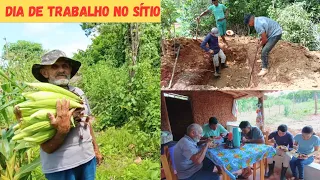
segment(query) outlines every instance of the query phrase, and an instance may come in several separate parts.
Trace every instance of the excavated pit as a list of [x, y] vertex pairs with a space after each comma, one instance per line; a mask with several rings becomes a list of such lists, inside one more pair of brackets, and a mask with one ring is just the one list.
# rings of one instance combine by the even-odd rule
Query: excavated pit
[[[269, 55], [269, 73], [263, 77], [258, 77], [257, 75], [261, 68], [261, 63], [255, 62], [252, 74], [252, 80], [249, 86], [250, 72], [255, 58], [256, 50], [256, 39], [249, 37], [236, 37], [227, 37], [230, 49], [226, 49], [222, 43], [219, 45], [227, 57], [227, 63], [230, 68], [222, 69], [220, 78], [213, 77], [214, 71], [212, 58], [199, 47], [203, 39], [194, 40], [196, 39], [180, 38], [173, 40], [169, 40], [165, 41], [165, 51], [162, 57], [161, 72], [161, 85], [163, 89], [168, 89], [177, 52], [176, 52], [180, 44], [180, 51], [177, 62], [173, 80], [172, 81], [171, 89], [183, 89], [187, 90], [204, 89], [294, 89], [315, 89], [319, 87], [320, 83], [320, 52], [310, 52], [304, 47], [283, 41], [278, 42]], [[261, 54], [259, 52], [255, 61], [260, 58]]]

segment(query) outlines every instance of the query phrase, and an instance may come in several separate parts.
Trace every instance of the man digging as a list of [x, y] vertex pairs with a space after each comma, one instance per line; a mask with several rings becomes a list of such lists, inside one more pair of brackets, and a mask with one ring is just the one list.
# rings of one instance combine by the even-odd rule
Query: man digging
[[[219, 32], [217, 28], [215, 26], [211, 31], [205, 38], [203, 42], [201, 43], [200, 47], [213, 56], [213, 62], [215, 69], [214, 77], [220, 77], [219, 56], [221, 59], [221, 68], [225, 68], [229, 67], [226, 64], [226, 57], [224, 53], [220, 47], [219, 48], [218, 38]], [[209, 48], [206, 47], [207, 43], [209, 46]]]
[[256, 48], [262, 47], [261, 57], [262, 63], [262, 69], [258, 74], [258, 76], [263, 76], [268, 73], [268, 57], [269, 53], [276, 44], [281, 38], [282, 34], [282, 29], [279, 24], [275, 21], [269, 18], [265, 17], [254, 17], [253, 15], [249, 14], [244, 16], [244, 23], [247, 24], [252, 27], [253, 26], [258, 34], [260, 35], [260, 39], [258, 42], [258, 47]]
[[219, 33], [225, 45], [226, 44], [228, 47], [228, 44], [225, 39], [227, 25], [225, 24], [227, 23], [226, 20], [228, 17], [229, 12], [226, 6], [222, 4], [220, 4], [218, 0], [212, 0], [212, 4], [207, 10], [203, 12], [197, 17], [197, 21], [199, 22], [201, 17], [209, 13], [210, 12], [212, 13], [216, 21], [216, 25], [219, 31]]

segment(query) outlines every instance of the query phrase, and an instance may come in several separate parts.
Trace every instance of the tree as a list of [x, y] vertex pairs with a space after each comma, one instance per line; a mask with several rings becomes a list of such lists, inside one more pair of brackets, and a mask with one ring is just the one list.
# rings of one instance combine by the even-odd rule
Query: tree
[[20, 40], [15, 43], [8, 43], [7, 47], [5, 47], [2, 53], [2, 57], [8, 61], [8, 66], [9, 70], [13, 70], [15, 71], [15, 75], [18, 79], [22, 79], [26, 81], [32, 81], [36, 80], [31, 76], [31, 68], [34, 63], [39, 63], [41, 57], [45, 52], [41, 44], [22, 40]]

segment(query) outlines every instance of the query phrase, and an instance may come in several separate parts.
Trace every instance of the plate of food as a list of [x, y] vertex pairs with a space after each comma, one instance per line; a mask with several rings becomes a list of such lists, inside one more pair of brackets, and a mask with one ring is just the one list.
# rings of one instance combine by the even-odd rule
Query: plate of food
[[212, 149], [210, 148], [215, 148], [219, 145], [217, 144], [213, 143], [208, 146], [208, 148]]
[[288, 151], [288, 147], [283, 145], [279, 145], [278, 147], [277, 145], [277, 149]]

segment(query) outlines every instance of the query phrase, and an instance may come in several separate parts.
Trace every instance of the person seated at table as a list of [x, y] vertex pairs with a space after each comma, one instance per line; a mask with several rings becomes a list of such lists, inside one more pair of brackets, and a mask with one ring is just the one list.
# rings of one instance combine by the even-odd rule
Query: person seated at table
[[[228, 132], [222, 125], [218, 123], [218, 119], [216, 117], [213, 117], [209, 118], [209, 123], [203, 125], [203, 139], [202, 137], [201, 141], [208, 139], [207, 138], [213, 137], [213, 138], [221, 136], [226, 136]], [[218, 174], [222, 174], [222, 169], [218, 166], [216, 166], [218, 171]]]
[[299, 174], [299, 179], [302, 180], [304, 179], [304, 166], [307, 165], [311, 164], [314, 160], [314, 155], [310, 155], [315, 151], [319, 151], [319, 137], [314, 134], [312, 126], [305, 126], [302, 130], [302, 134], [297, 134], [294, 138], [294, 146], [295, 150], [297, 147], [297, 151], [299, 154], [298, 158], [294, 157], [293, 156], [290, 162], [290, 168], [292, 172], [292, 180], [298, 179], [297, 175], [296, 168], [298, 168]]
[[208, 138], [213, 136], [214, 137], [218, 137], [222, 135], [222, 136], [226, 136], [228, 132], [222, 125], [218, 123], [218, 119], [216, 117], [212, 117], [209, 119], [209, 123], [203, 125], [203, 137]]
[[[264, 137], [262, 132], [258, 127], [252, 126], [251, 125], [248, 121], [243, 121], [239, 124], [239, 128], [241, 129], [242, 142], [245, 143], [249, 143], [264, 144], [265, 142]], [[242, 174], [239, 176], [238, 175], [238, 179], [247, 179], [252, 173], [251, 167], [247, 167], [242, 170]]]
[[[275, 144], [274, 145], [275, 149], [276, 147], [276, 154], [283, 157], [281, 175], [280, 180], [285, 180], [285, 176], [287, 169], [289, 165], [289, 161], [291, 160], [291, 156], [287, 152], [288, 150], [292, 150], [293, 146], [293, 135], [289, 132], [287, 131], [288, 129], [286, 125], [283, 124], [279, 126], [278, 127], [277, 131], [275, 131], [269, 134], [268, 139], [270, 141]], [[274, 170], [275, 162], [275, 158], [273, 157], [274, 158], [269, 158], [267, 159], [269, 168], [269, 172], [265, 175], [265, 177], [269, 177], [273, 174]], [[280, 147], [285, 147], [285, 149], [281, 149]]]
[[213, 172], [214, 164], [211, 160], [205, 157], [207, 151], [209, 146], [212, 146], [212, 142], [209, 138], [200, 148], [197, 144], [200, 140], [203, 132], [202, 127], [198, 124], [195, 123], [188, 126], [187, 130], [187, 134], [182, 138], [181, 138], [175, 146], [174, 151], [174, 160], [177, 172], [178, 179], [191, 180], [202, 180], [204, 179], [219, 180], [219, 176], [217, 173]]

